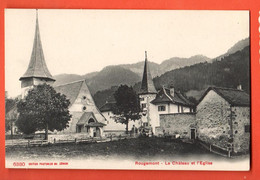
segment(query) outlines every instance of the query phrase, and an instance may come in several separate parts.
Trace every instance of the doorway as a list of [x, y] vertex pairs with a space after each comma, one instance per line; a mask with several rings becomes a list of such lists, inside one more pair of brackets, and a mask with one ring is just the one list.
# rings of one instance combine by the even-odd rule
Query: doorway
[[96, 128], [95, 136], [93, 137], [100, 137], [100, 131], [99, 127], [96, 127]]
[[196, 129], [194, 128], [189, 129], [191, 130], [191, 139], [194, 140], [196, 139]]

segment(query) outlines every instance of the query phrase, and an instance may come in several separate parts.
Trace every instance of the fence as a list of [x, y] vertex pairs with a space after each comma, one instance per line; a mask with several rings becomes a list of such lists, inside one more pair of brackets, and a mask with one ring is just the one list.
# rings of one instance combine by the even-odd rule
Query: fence
[[231, 150], [228, 149], [224, 149], [216, 145], [209, 144], [198, 139], [197, 138], [197, 143], [205, 149], [209, 150], [209, 151], [222, 156], [231, 157], [232, 153], [231, 155]]
[[97, 137], [81, 138], [77, 138], [57, 139], [55, 138], [51, 140], [47, 141], [48, 140], [38, 139], [37, 140], [31, 139], [30, 140], [20, 139], [6, 140], [5, 146], [24, 146], [28, 147], [37, 146], [54, 145], [65, 144], [71, 144], [92, 143], [96, 143], [114, 141], [118, 141], [124, 139], [128, 139], [135, 138], [135, 137], [127, 135], [121, 136], [120, 134], [119, 136], [101, 137]]

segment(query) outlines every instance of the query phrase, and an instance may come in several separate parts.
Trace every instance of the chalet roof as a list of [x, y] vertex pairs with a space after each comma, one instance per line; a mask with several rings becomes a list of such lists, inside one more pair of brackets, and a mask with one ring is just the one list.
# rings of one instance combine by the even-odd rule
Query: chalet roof
[[230, 105], [235, 106], [250, 106], [250, 96], [245, 91], [236, 89], [229, 88], [217, 87], [209, 87], [205, 92], [201, 98], [200, 98], [199, 102], [201, 102], [208, 93], [208, 92], [212, 90], [214, 91], [228, 102]]
[[173, 97], [170, 93], [170, 89], [163, 87], [158, 93], [156, 96], [156, 98], [152, 101], [150, 102], [154, 104], [166, 103], [170, 103], [183, 105], [190, 106], [194, 106], [194, 104], [190, 102], [187, 98], [183, 96], [180, 92], [174, 91], [174, 95]]
[[141, 90], [140, 88], [139, 94], [156, 94], [157, 92], [154, 86], [154, 85], [150, 71], [147, 58], [147, 53], [145, 50], [145, 61], [144, 66], [143, 77], [141, 85]]
[[[97, 120], [93, 112], [84, 112], [83, 114], [77, 123], [77, 125], [83, 125], [93, 127], [102, 127], [106, 125], [106, 124], [99, 122]], [[91, 119], [91, 118], [95, 121], [93, 122], [88, 123], [89, 119]]]
[[102, 106], [101, 106], [100, 110], [101, 112], [105, 112], [112, 111], [113, 107], [115, 106], [116, 102], [107, 102]]
[[66, 95], [67, 99], [71, 100], [70, 101], [70, 106], [74, 103], [78, 95], [83, 84], [85, 80], [79, 80], [81, 81], [77, 81], [66, 84], [61, 85], [57, 86], [54, 87], [55, 90], [60, 93]]
[[39, 27], [38, 19], [38, 15], [37, 14], [36, 20], [36, 24], [34, 40], [32, 52], [30, 61], [27, 69], [25, 73], [21, 78], [20, 76], [20, 80], [27, 78], [35, 77], [44, 78], [53, 81], [55, 81], [49, 71], [46, 64], [42, 47], [42, 43], [41, 43]]

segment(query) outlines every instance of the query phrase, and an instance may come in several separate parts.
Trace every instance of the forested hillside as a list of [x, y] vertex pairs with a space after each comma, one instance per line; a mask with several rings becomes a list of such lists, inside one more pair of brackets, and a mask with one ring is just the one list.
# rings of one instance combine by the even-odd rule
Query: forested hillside
[[[160, 89], [163, 85], [165, 86], [174, 85], [175, 89], [194, 97], [198, 99], [200, 95], [207, 87], [212, 86], [225, 87], [236, 88], [241, 83], [243, 90], [249, 93], [250, 91], [250, 73], [249, 69], [250, 65], [250, 56], [249, 54], [250, 50], [249, 45], [243, 49], [220, 59], [211, 63], [201, 63], [186, 67], [173, 70], [153, 79], [156, 89]], [[94, 99], [96, 103], [99, 107], [112, 97], [117, 87], [113, 87], [104, 91], [99, 91], [94, 95]], [[140, 82], [134, 85], [134, 89], [138, 92], [140, 88]]]

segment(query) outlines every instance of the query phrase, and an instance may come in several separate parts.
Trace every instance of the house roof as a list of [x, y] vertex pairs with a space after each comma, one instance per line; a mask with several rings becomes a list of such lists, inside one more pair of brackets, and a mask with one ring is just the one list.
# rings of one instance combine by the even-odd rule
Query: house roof
[[36, 20], [36, 24], [34, 40], [32, 52], [30, 61], [27, 69], [25, 73], [19, 80], [20, 80], [33, 77], [44, 78], [52, 81], [56, 81], [55, 80], [50, 73], [47, 67], [45, 60], [40, 37], [39, 26], [38, 20], [38, 16], [37, 14]]
[[101, 106], [100, 110], [101, 112], [105, 112], [112, 111], [112, 110], [116, 103], [114, 102], [107, 102], [102, 106]]
[[74, 103], [79, 93], [83, 83], [84, 83], [85, 80], [79, 80], [81, 81], [77, 81], [66, 84], [61, 85], [57, 86], [54, 87], [55, 90], [60, 93], [66, 95], [67, 99], [71, 100], [70, 101], [70, 106]]
[[152, 101], [150, 102], [154, 104], [166, 103], [170, 103], [183, 105], [190, 106], [194, 106], [194, 104], [190, 102], [187, 98], [183, 96], [180, 92], [174, 91], [174, 95], [173, 97], [170, 93], [170, 89], [163, 87], [158, 93], [156, 96], [156, 98]]
[[139, 92], [139, 94], [152, 94], [150, 93], [154, 94], [158, 92], [156, 90], [154, 86], [154, 85], [150, 71], [147, 58], [147, 53], [145, 50], [145, 59], [143, 75], [141, 86], [141, 88]]
[[[77, 125], [83, 125], [93, 127], [100, 127], [105, 126], [105, 124], [97, 121], [97, 120], [93, 112], [84, 112], [83, 115], [82, 115], [77, 123]], [[88, 122], [91, 118], [95, 121], [93, 122], [88, 123]]]
[[208, 92], [212, 90], [214, 91], [228, 102], [230, 105], [235, 106], [250, 106], [250, 96], [245, 91], [236, 89], [229, 88], [217, 87], [209, 87], [202, 96], [199, 101], [200, 103], [208, 93]]

